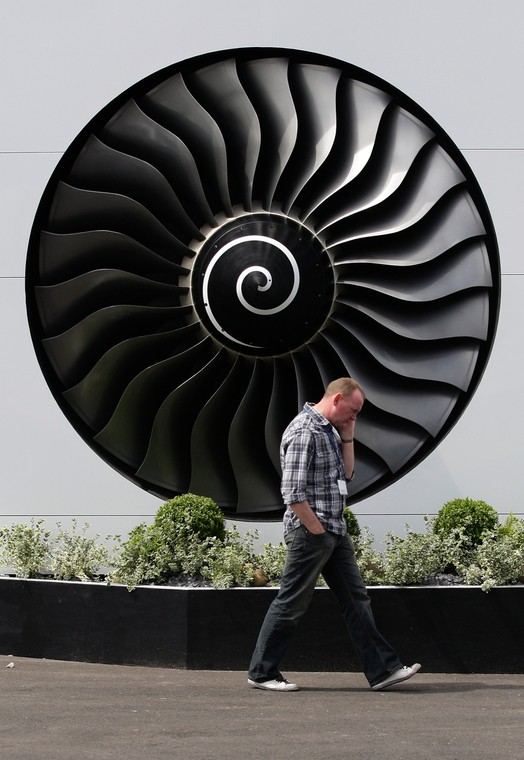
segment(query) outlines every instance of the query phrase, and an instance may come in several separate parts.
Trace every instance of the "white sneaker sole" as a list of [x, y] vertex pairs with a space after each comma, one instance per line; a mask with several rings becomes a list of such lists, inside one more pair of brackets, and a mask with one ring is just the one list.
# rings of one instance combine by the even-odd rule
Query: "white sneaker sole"
[[254, 688], [276, 692], [285, 692], [298, 691], [298, 686], [289, 682], [278, 686], [268, 685], [274, 683], [273, 681], [265, 682], [258, 682], [248, 679], [248, 683], [251, 688]]
[[421, 664], [416, 663], [409, 668], [409, 673], [400, 675], [398, 677], [391, 680], [386, 679], [382, 682], [371, 687], [372, 689], [376, 691], [388, 688], [394, 685], [404, 682], [412, 677], [421, 669]]

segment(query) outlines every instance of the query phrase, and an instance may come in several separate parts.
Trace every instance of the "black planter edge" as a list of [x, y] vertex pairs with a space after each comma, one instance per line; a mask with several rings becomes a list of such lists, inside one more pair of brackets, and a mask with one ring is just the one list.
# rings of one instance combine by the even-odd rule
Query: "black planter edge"
[[[159, 586], [140, 586], [130, 592], [125, 586], [86, 582], [20, 579], [0, 576], [0, 652], [6, 655], [34, 658], [200, 670], [246, 670], [262, 619], [277, 591], [275, 587], [223, 589]], [[368, 589], [378, 627], [407, 664], [419, 660], [427, 673], [524, 673], [522, 642], [524, 638], [524, 585], [496, 587], [487, 593], [474, 586], [423, 586], [397, 587], [373, 586]], [[342, 623], [336, 601], [328, 589], [318, 588], [281, 667], [289, 671], [338, 671], [359, 672], [361, 668]]]

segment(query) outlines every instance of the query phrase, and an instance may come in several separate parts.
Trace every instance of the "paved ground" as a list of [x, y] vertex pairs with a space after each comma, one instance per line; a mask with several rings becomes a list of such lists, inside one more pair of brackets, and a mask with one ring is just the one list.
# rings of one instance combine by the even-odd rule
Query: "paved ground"
[[384, 692], [372, 692], [360, 674], [286, 673], [303, 687], [299, 692], [278, 694], [249, 689], [243, 672], [189, 671], [23, 659], [0, 655], [0, 758], [14, 760], [151, 760], [187, 758], [198, 760], [293, 759], [307, 760], [332, 758], [426, 760], [521, 760], [524, 756], [524, 675], [435, 675], [422, 672], [409, 681]]

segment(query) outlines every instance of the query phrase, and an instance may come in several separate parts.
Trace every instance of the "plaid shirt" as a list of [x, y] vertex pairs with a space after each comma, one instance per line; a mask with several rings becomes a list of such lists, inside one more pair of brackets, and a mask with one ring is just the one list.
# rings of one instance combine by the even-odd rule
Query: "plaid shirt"
[[340, 494], [337, 480], [343, 479], [349, 482], [344, 470], [339, 434], [329, 421], [310, 404], [306, 404], [303, 409], [290, 423], [283, 434], [280, 451], [282, 474], [281, 492], [287, 508], [284, 517], [284, 534], [298, 527], [300, 522], [290, 507], [291, 504], [307, 500], [326, 530], [342, 535], [346, 533], [346, 525], [343, 515], [346, 497]]

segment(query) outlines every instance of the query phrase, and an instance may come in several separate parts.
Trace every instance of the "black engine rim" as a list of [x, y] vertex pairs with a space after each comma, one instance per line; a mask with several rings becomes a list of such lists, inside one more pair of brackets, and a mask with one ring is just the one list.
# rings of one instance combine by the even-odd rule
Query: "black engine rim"
[[317, 401], [330, 378], [351, 374], [362, 383], [368, 395], [356, 433], [358, 468], [348, 496], [353, 504], [391, 485], [431, 453], [458, 420], [477, 389], [493, 346], [500, 302], [500, 269], [496, 236], [484, 196], [464, 156], [441, 127], [410, 98], [385, 81], [350, 64], [318, 54], [288, 49], [248, 48], [196, 56], [155, 73], [123, 92], [90, 121], [63, 155], [44, 192], [32, 228], [26, 268], [26, 295], [30, 330], [40, 366], [56, 401], [77, 432], [108, 464], [142, 488], [162, 498], [189, 491], [213, 497], [229, 518], [270, 521], [281, 517], [278, 447], [282, 430], [306, 400]]

